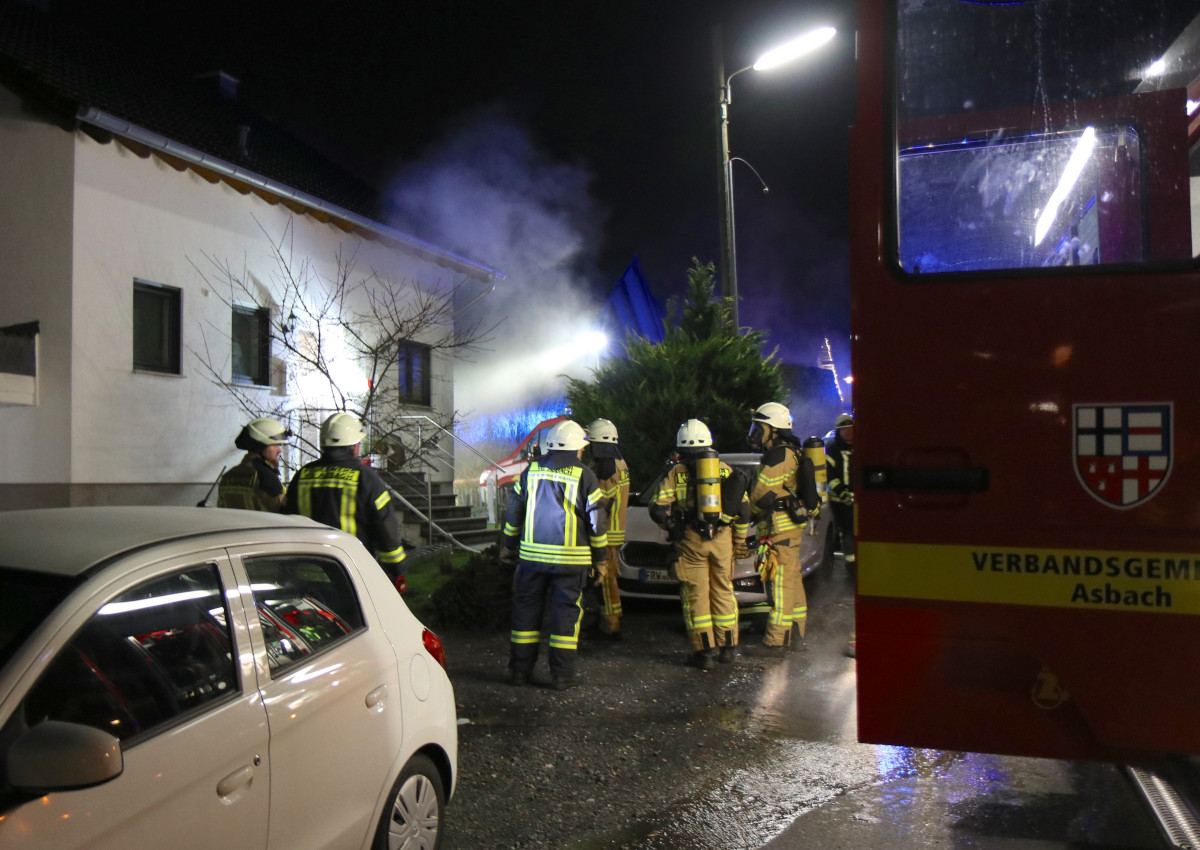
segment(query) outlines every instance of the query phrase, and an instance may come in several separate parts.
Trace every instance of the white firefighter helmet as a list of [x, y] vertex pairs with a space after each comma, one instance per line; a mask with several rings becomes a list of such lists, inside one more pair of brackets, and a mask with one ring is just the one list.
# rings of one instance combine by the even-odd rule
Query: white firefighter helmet
[[365, 436], [360, 421], [350, 413], [340, 412], [332, 415], [323, 422], [320, 431], [320, 444], [322, 448], [344, 446], [352, 446], [361, 442]]
[[854, 415], [847, 413], [843, 413], [837, 417], [834, 425], [835, 429], [840, 429], [853, 426], [854, 424]]
[[793, 425], [793, 419], [789, 409], [785, 405], [775, 402], [768, 402], [758, 407], [752, 417], [753, 421], [763, 423], [777, 429], [791, 429]]
[[679, 427], [676, 438], [676, 446], [680, 448], [697, 447], [712, 447], [712, 438], [710, 430], [702, 421], [695, 419], [689, 419]]
[[275, 419], [267, 417], [261, 417], [253, 420], [246, 425], [246, 434], [256, 442], [266, 446], [283, 444], [292, 435], [291, 431]]
[[588, 437], [582, 426], [570, 419], [559, 422], [547, 430], [544, 446], [547, 451], [570, 450], [582, 449], [588, 441]]
[[592, 442], [600, 442], [617, 444], [618, 440], [618, 432], [616, 426], [609, 420], [602, 418], [598, 418], [591, 423], [587, 429], [587, 433], [588, 439]]

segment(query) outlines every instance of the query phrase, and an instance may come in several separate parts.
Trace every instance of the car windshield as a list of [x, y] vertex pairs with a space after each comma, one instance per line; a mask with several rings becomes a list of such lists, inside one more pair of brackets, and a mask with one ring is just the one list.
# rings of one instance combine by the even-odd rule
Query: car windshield
[[22, 643], [46, 617], [70, 592], [76, 584], [74, 579], [0, 566], [0, 669], [4, 666]]

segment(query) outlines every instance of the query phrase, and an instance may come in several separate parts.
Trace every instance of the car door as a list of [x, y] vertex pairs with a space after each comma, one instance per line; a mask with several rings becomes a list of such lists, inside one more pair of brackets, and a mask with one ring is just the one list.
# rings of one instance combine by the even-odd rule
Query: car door
[[35, 664], [3, 706], [5, 721], [0, 739], [7, 741], [45, 719], [95, 726], [120, 738], [124, 768], [118, 777], [95, 787], [47, 794], [9, 809], [0, 819], [0, 845], [9, 848], [158, 848], [265, 847], [270, 796], [266, 715], [259, 700], [244, 611], [236, 594], [226, 593], [234, 584], [228, 560], [221, 550], [162, 560], [130, 572], [112, 565], [70, 597], [61, 627], [32, 659], [48, 659], [44, 665]]
[[375, 825], [377, 801], [389, 782], [402, 741], [401, 702], [396, 655], [352, 561], [339, 550], [327, 546], [310, 553], [283, 546], [237, 551], [235, 561], [244, 572], [259, 615], [250, 627], [255, 640], [262, 696], [271, 728], [272, 789], [269, 846], [291, 850], [360, 847]]

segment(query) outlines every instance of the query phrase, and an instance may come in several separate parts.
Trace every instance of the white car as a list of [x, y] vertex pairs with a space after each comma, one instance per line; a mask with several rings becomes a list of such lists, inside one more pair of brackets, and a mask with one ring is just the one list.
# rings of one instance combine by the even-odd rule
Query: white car
[[[666, 467], [643, 491], [631, 499], [626, 520], [626, 541], [619, 550], [618, 585], [622, 596], [646, 598], [678, 598], [678, 583], [669, 576], [669, 565], [673, 547], [668, 540], [667, 533], [653, 522], [649, 515], [649, 508], [667, 471]], [[807, 575], [822, 565], [831, 563], [833, 557], [832, 512], [824, 507], [806, 530], [801, 543], [802, 574]], [[770, 609], [760, 576], [755, 568], [754, 557], [734, 560], [733, 583], [741, 615], [765, 614]], [[752, 479], [761, 456], [756, 453], [722, 453], [720, 458], [731, 466], [742, 470]], [[753, 548], [754, 529], [751, 525], [749, 542]]]
[[441, 642], [412, 615], [389, 579], [357, 539], [306, 518], [236, 510], [158, 507], [96, 507], [0, 512], [0, 835], [5, 850], [84, 848], [434, 848], [457, 774], [457, 720]]

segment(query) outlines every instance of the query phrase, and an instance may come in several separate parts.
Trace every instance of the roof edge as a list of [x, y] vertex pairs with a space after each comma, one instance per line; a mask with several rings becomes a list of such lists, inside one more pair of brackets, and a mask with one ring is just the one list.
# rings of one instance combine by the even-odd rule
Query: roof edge
[[300, 205], [336, 218], [401, 245], [442, 265], [452, 265], [462, 272], [490, 284], [508, 277], [504, 273], [359, 214], [340, 207], [254, 172], [213, 156], [91, 106], [81, 105], [75, 115], [78, 120], [192, 164], [292, 201]]

